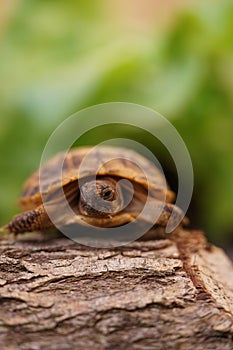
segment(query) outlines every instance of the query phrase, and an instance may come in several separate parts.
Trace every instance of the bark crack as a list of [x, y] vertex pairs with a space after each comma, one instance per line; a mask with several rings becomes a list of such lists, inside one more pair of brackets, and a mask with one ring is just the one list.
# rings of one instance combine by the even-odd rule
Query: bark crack
[[178, 231], [166, 239], [131, 243], [122, 247], [106, 249], [95, 249], [79, 245], [64, 238], [45, 240], [32, 240], [0, 241], [0, 264], [4, 267], [0, 271], [0, 348], [14, 350], [49, 349], [90, 349], [94, 350], [109, 349], [172, 349], [201, 350], [223, 349], [232, 350], [233, 322], [233, 279], [228, 277], [233, 273], [233, 268], [221, 250], [208, 244], [203, 234], [199, 232]]

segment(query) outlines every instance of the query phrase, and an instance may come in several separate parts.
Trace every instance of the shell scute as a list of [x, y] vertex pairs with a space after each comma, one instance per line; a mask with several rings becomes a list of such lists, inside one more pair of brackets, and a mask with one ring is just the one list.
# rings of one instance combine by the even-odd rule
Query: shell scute
[[[149, 160], [145, 158], [141, 155], [131, 150], [118, 147], [112, 147], [102, 146], [97, 148], [89, 147], [82, 147], [71, 149], [67, 154], [63, 152], [58, 154], [43, 165], [40, 171], [36, 171], [25, 183], [22, 195], [20, 199], [20, 205], [27, 210], [37, 206], [42, 203], [40, 191], [40, 180], [42, 183], [43, 193], [49, 193], [57, 188], [73, 182], [79, 179], [94, 175], [101, 176], [105, 176], [109, 175], [127, 179], [140, 184], [144, 187], [148, 186], [154, 191], [166, 193], [167, 201], [170, 202], [173, 200], [173, 192], [168, 189], [165, 178], [158, 168]], [[62, 165], [62, 172], [59, 170]], [[41, 179], [38, 177], [42, 175]]]

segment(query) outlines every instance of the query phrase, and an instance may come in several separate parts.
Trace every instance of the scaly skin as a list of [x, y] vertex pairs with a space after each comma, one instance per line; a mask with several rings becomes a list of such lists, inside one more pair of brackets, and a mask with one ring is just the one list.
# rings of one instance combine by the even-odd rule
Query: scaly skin
[[37, 208], [30, 211], [27, 211], [16, 216], [5, 226], [4, 225], [3, 230], [9, 232], [7, 233], [12, 233], [17, 234], [27, 232], [32, 232], [38, 230], [43, 230], [47, 228], [52, 227], [53, 225], [48, 216], [43, 206], [44, 205], [42, 205]]
[[[47, 214], [43, 205], [42, 205], [37, 208], [20, 214], [14, 217], [7, 225], [2, 228], [2, 230], [16, 235], [21, 233], [28, 232], [39, 231], [47, 229], [54, 226], [50, 220]], [[138, 213], [131, 213], [129, 214], [125, 213], [114, 216], [110, 218], [97, 217], [93, 217], [81, 215], [74, 215], [69, 217], [65, 217], [59, 224], [62, 226], [66, 226], [68, 224], [85, 224], [85, 222], [91, 225], [102, 227], [112, 227], [122, 225], [132, 221], [137, 217]], [[174, 225], [179, 222], [182, 212], [179, 208], [171, 204], [164, 204], [160, 215], [155, 224], [161, 227], [165, 227], [170, 217], [173, 209], [176, 215], [174, 219]], [[187, 223], [188, 219], [184, 218], [182, 221], [183, 225]]]

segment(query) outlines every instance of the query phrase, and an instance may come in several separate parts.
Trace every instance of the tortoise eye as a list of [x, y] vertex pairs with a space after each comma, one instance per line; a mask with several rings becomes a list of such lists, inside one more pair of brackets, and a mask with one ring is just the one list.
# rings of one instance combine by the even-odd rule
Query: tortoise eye
[[102, 191], [101, 196], [104, 200], [111, 201], [113, 201], [115, 196], [115, 191], [109, 188], [104, 188]]

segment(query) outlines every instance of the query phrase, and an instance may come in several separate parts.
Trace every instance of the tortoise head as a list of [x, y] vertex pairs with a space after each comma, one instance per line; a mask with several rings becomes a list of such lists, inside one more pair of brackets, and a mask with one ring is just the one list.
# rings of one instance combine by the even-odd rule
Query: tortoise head
[[81, 214], [87, 216], [99, 218], [110, 217], [118, 213], [123, 209], [124, 204], [124, 200], [122, 191], [116, 180], [112, 178], [103, 177], [98, 179], [86, 182], [80, 186], [80, 192], [79, 209]]

